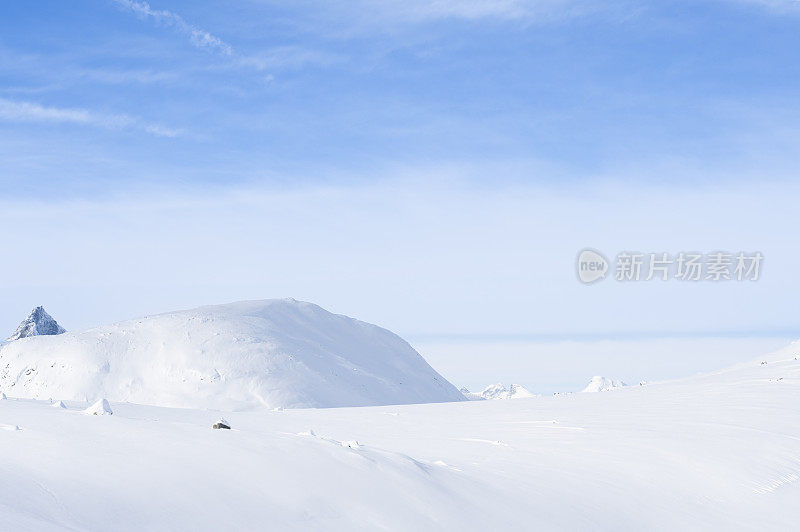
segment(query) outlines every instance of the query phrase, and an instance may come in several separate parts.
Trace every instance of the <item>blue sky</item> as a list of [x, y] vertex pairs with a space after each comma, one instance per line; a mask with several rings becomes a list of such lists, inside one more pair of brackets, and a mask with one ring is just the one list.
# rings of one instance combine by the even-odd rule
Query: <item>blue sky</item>
[[[223, 2], [78, 0], [9, 3], [0, 24], [0, 221], [6, 253], [0, 267], [5, 302], [0, 318], [10, 332], [30, 307], [42, 303], [69, 328], [84, 327], [137, 315], [230, 300], [293, 296], [388, 327], [433, 352], [424, 353], [448, 374], [459, 370], [459, 346], [495, 342], [531, 342], [531, 363], [516, 371], [533, 375], [549, 353], [540, 342], [713, 336], [782, 339], [800, 335], [795, 308], [797, 249], [800, 105], [800, 6], [791, 1], [599, 2], [558, 0], [372, 1]], [[760, 250], [766, 255], [763, 279], [750, 285], [604, 284], [585, 288], [574, 279], [574, 255], [587, 245], [605, 251]], [[479, 378], [463, 373], [463, 382], [474, 386]], [[576, 373], [563, 381], [565, 386], [584, 378]], [[588, 376], [605, 370], [601, 358]]]
[[[0, 132], [3, 148], [2, 171], [17, 193], [42, 194], [33, 183], [58, 183], [78, 195], [111, 191], [142, 182], [200, 184], [335, 182], [367, 181], [429, 167], [454, 166], [471, 170], [476, 180], [567, 181], [619, 175], [643, 180], [693, 179], [699, 173], [750, 175], [765, 168], [783, 178], [796, 161], [799, 18], [795, 2], [667, 2], [473, 1], [239, 2], [136, 2], [132, 0], [11, 3], [0, 22]], [[497, 175], [485, 176], [497, 165], [515, 167]], [[675, 168], [685, 168], [686, 176], [675, 176]]]

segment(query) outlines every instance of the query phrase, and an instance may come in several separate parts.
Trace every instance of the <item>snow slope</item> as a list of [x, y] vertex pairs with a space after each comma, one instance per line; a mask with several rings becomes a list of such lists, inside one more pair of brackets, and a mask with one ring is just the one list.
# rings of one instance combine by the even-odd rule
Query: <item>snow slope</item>
[[432, 369], [408, 343], [387, 330], [345, 316], [332, 314], [313, 304], [289, 300], [270, 300], [234, 303], [152, 316], [79, 332], [22, 338], [0, 348], [0, 389], [11, 396], [42, 399], [95, 400], [104, 397], [110, 400], [165, 406], [228, 409], [256, 407], [328, 407], [418, 403], [465, 400], [458, 390]]
[[67, 402], [68, 409], [53, 408], [45, 401], [9, 399], [0, 403], [0, 477], [9, 489], [0, 490], [0, 521], [7, 530], [478, 530], [701, 530], [794, 530], [800, 519], [800, 364], [794, 351], [717, 372], [681, 380], [618, 389], [613, 393], [576, 394], [511, 401], [483, 401], [383, 407], [234, 412], [225, 415], [233, 430], [212, 430], [218, 412], [112, 403], [113, 416], [86, 416], [82, 412], [88, 404]]

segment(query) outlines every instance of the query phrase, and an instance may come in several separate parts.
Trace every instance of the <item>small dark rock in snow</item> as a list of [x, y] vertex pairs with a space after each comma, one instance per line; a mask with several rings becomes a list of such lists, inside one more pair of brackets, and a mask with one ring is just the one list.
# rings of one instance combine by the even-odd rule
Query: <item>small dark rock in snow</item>
[[212, 427], [214, 429], [231, 429], [231, 428], [228, 422], [224, 419], [220, 419], [219, 421], [215, 423]]

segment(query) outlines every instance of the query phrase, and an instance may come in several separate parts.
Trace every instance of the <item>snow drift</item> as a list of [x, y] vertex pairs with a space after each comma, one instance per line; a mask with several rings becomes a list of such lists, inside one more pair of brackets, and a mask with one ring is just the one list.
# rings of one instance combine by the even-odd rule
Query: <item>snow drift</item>
[[242, 302], [156, 315], [73, 333], [22, 338], [0, 348], [0, 389], [12, 396], [39, 399], [56, 397], [67, 400], [94, 401], [103, 396], [112, 401], [179, 407], [234, 409], [254, 407], [332, 407], [464, 401], [463, 395], [432, 368], [409, 344], [388, 330], [341, 315], [329, 313], [317, 305], [289, 299]]

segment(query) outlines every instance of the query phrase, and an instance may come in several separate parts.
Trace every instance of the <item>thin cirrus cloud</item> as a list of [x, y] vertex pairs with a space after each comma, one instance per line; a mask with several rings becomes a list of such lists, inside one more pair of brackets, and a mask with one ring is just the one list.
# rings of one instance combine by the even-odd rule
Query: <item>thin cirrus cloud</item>
[[[214, 51], [231, 58], [235, 65], [259, 71], [270, 69], [295, 68], [308, 64], [324, 65], [343, 60], [338, 56], [330, 53], [317, 51], [294, 46], [284, 46], [273, 48], [259, 54], [244, 54], [235, 52], [232, 46], [216, 36], [189, 23], [182, 17], [176, 13], [166, 10], [153, 9], [148, 3], [134, 0], [114, 0], [120, 7], [143, 18], [150, 19], [156, 23], [164, 26], [171, 27], [180, 33], [189, 36], [191, 43], [198, 48]], [[514, 2], [518, 0], [503, 0]]]
[[231, 46], [218, 37], [187, 22], [179, 15], [170, 11], [153, 9], [147, 2], [141, 2], [133, 0], [114, 0], [118, 6], [146, 19], [151, 19], [157, 23], [170, 27], [182, 34], [187, 35], [194, 46], [217, 52], [229, 56], [233, 51]]
[[32, 102], [10, 100], [0, 97], [0, 120], [12, 122], [63, 123], [99, 127], [107, 129], [135, 129], [159, 137], [173, 138], [182, 134], [183, 130], [169, 128], [159, 124], [145, 122], [135, 117], [123, 114], [99, 114], [85, 109], [49, 107]]

